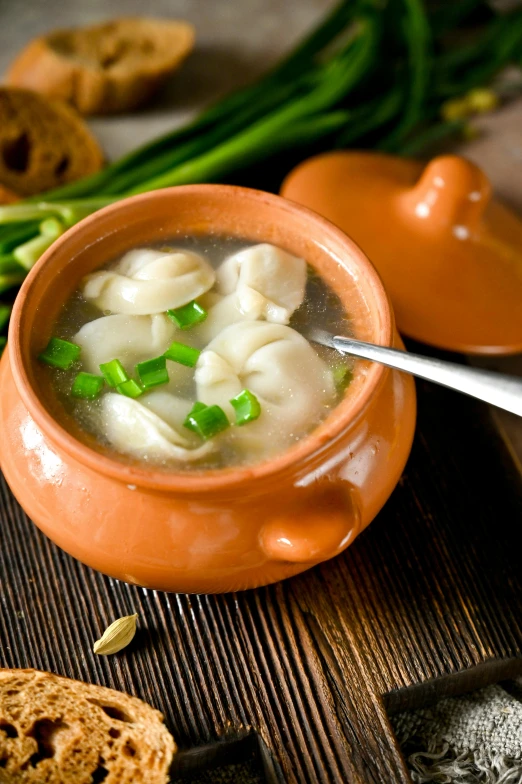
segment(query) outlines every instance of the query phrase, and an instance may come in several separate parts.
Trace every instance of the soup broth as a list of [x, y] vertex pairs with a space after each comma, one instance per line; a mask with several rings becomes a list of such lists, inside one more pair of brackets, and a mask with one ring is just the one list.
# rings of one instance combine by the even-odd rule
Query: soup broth
[[72, 418], [105, 451], [110, 450], [121, 459], [176, 471], [211, 469], [250, 464], [273, 457], [302, 438], [322, 422], [343, 396], [352, 376], [353, 360], [305, 339], [307, 328], [319, 327], [335, 334], [353, 335], [352, 323], [334, 292], [304, 261], [268, 244], [255, 245], [227, 237], [197, 236], [133, 250], [86, 277], [64, 307], [52, 331], [52, 336], [82, 349], [73, 362], [54, 362], [52, 346], [40, 355], [42, 371], [49, 374], [52, 388], [64, 410], [64, 425]]

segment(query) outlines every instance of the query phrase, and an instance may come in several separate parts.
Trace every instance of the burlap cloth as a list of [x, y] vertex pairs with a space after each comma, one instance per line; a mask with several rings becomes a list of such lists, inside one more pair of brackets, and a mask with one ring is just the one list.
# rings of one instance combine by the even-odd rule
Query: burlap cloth
[[[421, 784], [522, 784], [522, 682], [511, 682], [489, 687], [464, 696], [442, 700], [428, 708], [403, 712], [392, 717], [392, 724], [408, 763], [413, 781]], [[263, 784], [264, 780], [257, 761], [253, 758], [245, 764], [228, 766], [208, 772], [190, 781], [194, 784]], [[185, 784], [185, 780], [176, 779], [175, 784]]]
[[414, 783], [423, 784], [431, 782], [438, 784], [522, 784], [522, 683], [509, 682], [505, 684], [492, 686], [457, 698], [443, 699], [430, 708], [403, 712], [392, 717], [392, 723], [411, 771]]

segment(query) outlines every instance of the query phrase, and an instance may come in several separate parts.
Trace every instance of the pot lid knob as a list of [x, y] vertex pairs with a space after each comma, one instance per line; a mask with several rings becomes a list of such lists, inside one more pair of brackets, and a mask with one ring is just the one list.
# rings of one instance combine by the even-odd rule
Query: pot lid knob
[[412, 220], [423, 222], [423, 229], [432, 232], [435, 236], [441, 232], [450, 232], [463, 239], [476, 231], [491, 197], [491, 187], [488, 179], [479, 167], [461, 157], [449, 155], [436, 158], [427, 165], [417, 183], [403, 194], [402, 205], [405, 213], [410, 213]]

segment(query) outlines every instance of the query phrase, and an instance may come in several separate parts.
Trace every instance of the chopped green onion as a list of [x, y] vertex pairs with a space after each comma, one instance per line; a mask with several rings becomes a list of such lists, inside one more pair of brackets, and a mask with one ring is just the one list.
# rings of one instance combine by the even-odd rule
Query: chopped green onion
[[195, 301], [192, 301], [187, 304], [179, 308], [167, 311], [168, 316], [180, 329], [185, 330], [189, 329], [203, 322], [207, 317], [208, 313], [204, 308]]
[[243, 389], [237, 396], [230, 400], [230, 402], [235, 411], [236, 419], [236, 425], [240, 426], [257, 419], [261, 413], [261, 407], [259, 401], [255, 395], [247, 389]]
[[27, 242], [15, 248], [13, 252], [13, 256], [19, 264], [27, 270], [31, 269], [39, 258], [53, 243], [64, 231], [64, 226], [59, 220], [53, 217], [49, 217], [42, 221], [40, 225], [40, 234]]
[[11, 307], [7, 305], [0, 304], [0, 330], [2, 330], [7, 324], [9, 320], [11, 312]]
[[117, 391], [121, 394], [128, 397], [132, 398], [136, 398], [142, 395], [144, 391], [140, 385], [133, 379], [128, 379], [122, 383], [117, 386]]
[[24, 222], [32, 220], [39, 220], [40, 222], [49, 217], [57, 217], [57, 213], [59, 212], [53, 204], [44, 203], [38, 204], [18, 204], [8, 205], [0, 207], [0, 224], [9, 223]]
[[351, 382], [353, 378], [352, 370], [346, 364], [338, 363], [333, 367], [332, 371], [334, 383], [338, 393], [344, 392]]
[[44, 351], [38, 357], [41, 361], [53, 367], [66, 370], [70, 368], [79, 358], [81, 351], [81, 347], [71, 342], [57, 338], [52, 337]]
[[184, 427], [196, 433], [198, 433], [196, 426], [192, 423], [191, 418], [193, 415], [209, 407], [204, 403], [197, 401], [199, 402], [195, 402], [191, 410], [184, 421], [183, 424]]
[[0, 336], [0, 355], [1, 355], [5, 347], [7, 342], [7, 338], [3, 336]]
[[206, 406], [194, 412], [194, 408], [187, 418], [189, 429], [196, 433], [205, 440], [213, 437], [224, 430], [228, 428], [230, 424], [224, 411], [216, 404], [211, 406]]
[[23, 271], [20, 265], [14, 258], [13, 254], [9, 253], [4, 254], [0, 253], [0, 275], [14, 273]]
[[169, 376], [166, 367], [166, 359], [163, 355], [159, 357], [144, 361], [136, 365], [136, 371], [142, 386], [146, 389], [152, 388], [169, 382]]
[[120, 385], [129, 380], [129, 377], [122, 364], [118, 359], [114, 359], [109, 362], [101, 364], [99, 367], [108, 385], [112, 388], [116, 388]]
[[21, 271], [19, 272], [14, 272], [7, 274], [0, 274], [0, 293], [1, 293], [21, 284], [25, 276], [25, 271]]
[[43, 221], [49, 218], [58, 220], [58, 216], [68, 227], [72, 225], [93, 212], [112, 203], [116, 199], [109, 197], [73, 200], [65, 203], [49, 202], [42, 201], [30, 204], [14, 204], [0, 207], [0, 224], [22, 222], [39, 219]]
[[165, 353], [164, 357], [174, 362], [190, 367], [194, 367], [196, 364], [201, 352], [197, 349], [178, 342], [173, 342]]
[[[39, 226], [39, 223], [32, 221], [27, 221], [19, 225], [13, 224], [1, 227], [0, 238], [0, 270], [2, 266], [2, 257], [8, 254], [12, 257], [12, 251], [19, 245], [37, 235]], [[0, 207], [0, 211], [4, 208]]]
[[97, 375], [85, 372], [80, 372], [76, 377], [71, 388], [71, 395], [78, 398], [92, 400], [99, 396], [104, 384], [104, 378]]

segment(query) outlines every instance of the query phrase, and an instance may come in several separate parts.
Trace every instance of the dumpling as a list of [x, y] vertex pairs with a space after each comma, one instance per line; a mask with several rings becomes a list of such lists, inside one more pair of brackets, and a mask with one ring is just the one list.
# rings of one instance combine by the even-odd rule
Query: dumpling
[[241, 311], [238, 297], [236, 292], [223, 297], [212, 292], [210, 292], [201, 299], [201, 303], [207, 309], [208, 315], [204, 322], [198, 326], [192, 331], [202, 346], [205, 346], [213, 339], [224, 329], [233, 324], [244, 321], [255, 320], [256, 317], [250, 313], [245, 313]]
[[271, 245], [265, 244], [249, 248], [227, 259], [217, 271], [217, 288], [221, 295], [210, 291], [202, 297], [201, 302], [208, 312], [207, 318], [195, 331], [199, 340], [205, 345], [219, 334], [224, 328], [236, 323], [261, 319], [278, 323], [288, 323], [293, 312], [303, 302], [306, 284], [306, 267], [305, 262]]
[[266, 410], [281, 413], [292, 426], [306, 425], [323, 405], [329, 405], [335, 398], [335, 388], [331, 371], [304, 337], [290, 327], [263, 322], [252, 321], [233, 325], [223, 330], [202, 352], [196, 366], [196, 382], [199, 400], [207, 404], [219, 404], [233, 419], [233, 408], [228, 401], [243, 389], [248, 388], [264, 401]]
[[120, 314], [101, 317], [83, 325], [73, 338], [74, 342], [82, 347], [81, 356], [84, 370], [93, 373], [99, 373], [99, 365], [117, 357], [129, 371], [138, 362], [163, 354], [174, 340], [177, 329], [167, 316], [161, 314], [150, 316], [131, 316]]
[[183, 442], [190, 445], [197, 446], [201, 445], [201, 439], [189, 429], [184, 428], [183, 424], [188, 414], [193, 406], [193, 402], [174, 395], [167, 391], [162, 387], [149, 392], [141, 397], [139, 402], [159, 417], [171, 427], [183, 436]]
[[81, 287], [83, 297], [101, 310], [117, 314], [148, 315], [160, 313], [177, 308], [200, 296], [211, 288], [215, 279], [215, 273], [211, 266], [198, 254], [183, 250], [164, 251], [145, 249], [137, 249], [129, 252], [111, 269], [94, 272], [83, 279]]
[[260, 401], [262, 412], [257, 421], [229, 431], [232, 439], [243, 444], [247, 451], [275, 453], [292, 441], [302, 436], [323, 417], [325, 408], [335, 403], [335, 387], [331, 371], [304, 337], [290, 327], [264, 322], [252, 321], [232, 325], [219, 334], [200, 355], [196, 368], [196, 380], [198, 399], [208, 405], [217, 404], [223, 408], [233, 423], [235, 418], [230, 399], [246, 388], [253, 392]]
[[245, 249], [229, 257], [218, 269], [216, 279], [218, 292], [224, 295], [236, 294], [240, 312], [252, 319], [261, 319], [280, 324], [288, 324], [293, 313], [302, 304], [305, 294], [307, 271], [305, 261], [292, 255], [281, 249], [269, 244], [260, 244]]
[[[189, 430], [186, 435], [180, 431], [183, 421], [192, 405], [189, 401], [182, 400], [166, 393], [151, 392], [142, 398], [143, 402], [114, 393], [105, 394], [100, 400], [100, 431], [106, 439], [115, 449], [124, 454], [151, 462], [176, 461], [192, 462], [201, 459], [215, 448], [215, 442], [211, 441], [195, 446]], [[169, 416], [168, 423], [158, 412]], [[173, 413], [167, 414], [169, 406]]]
[[[162, 355], [174, 340], [192, 345], [193, 341], [189, 333], [183, 333], [163, 314], [148, 316], [133, 316], [118, 314], [99, 318], [85, 324], [73, 338], [74, 342], [81, 346], [83, 368], [89, 372], [99, 374], [99, 366], [116, 358], [120, 360], [127, 371], [131, 374], [136, 364], [151, 358]], [[191, 394], [193, 386], [193, 369], [167, 360], [167, 367], [170, 379], [168, 386], [169, 391], [175, 394]]]

